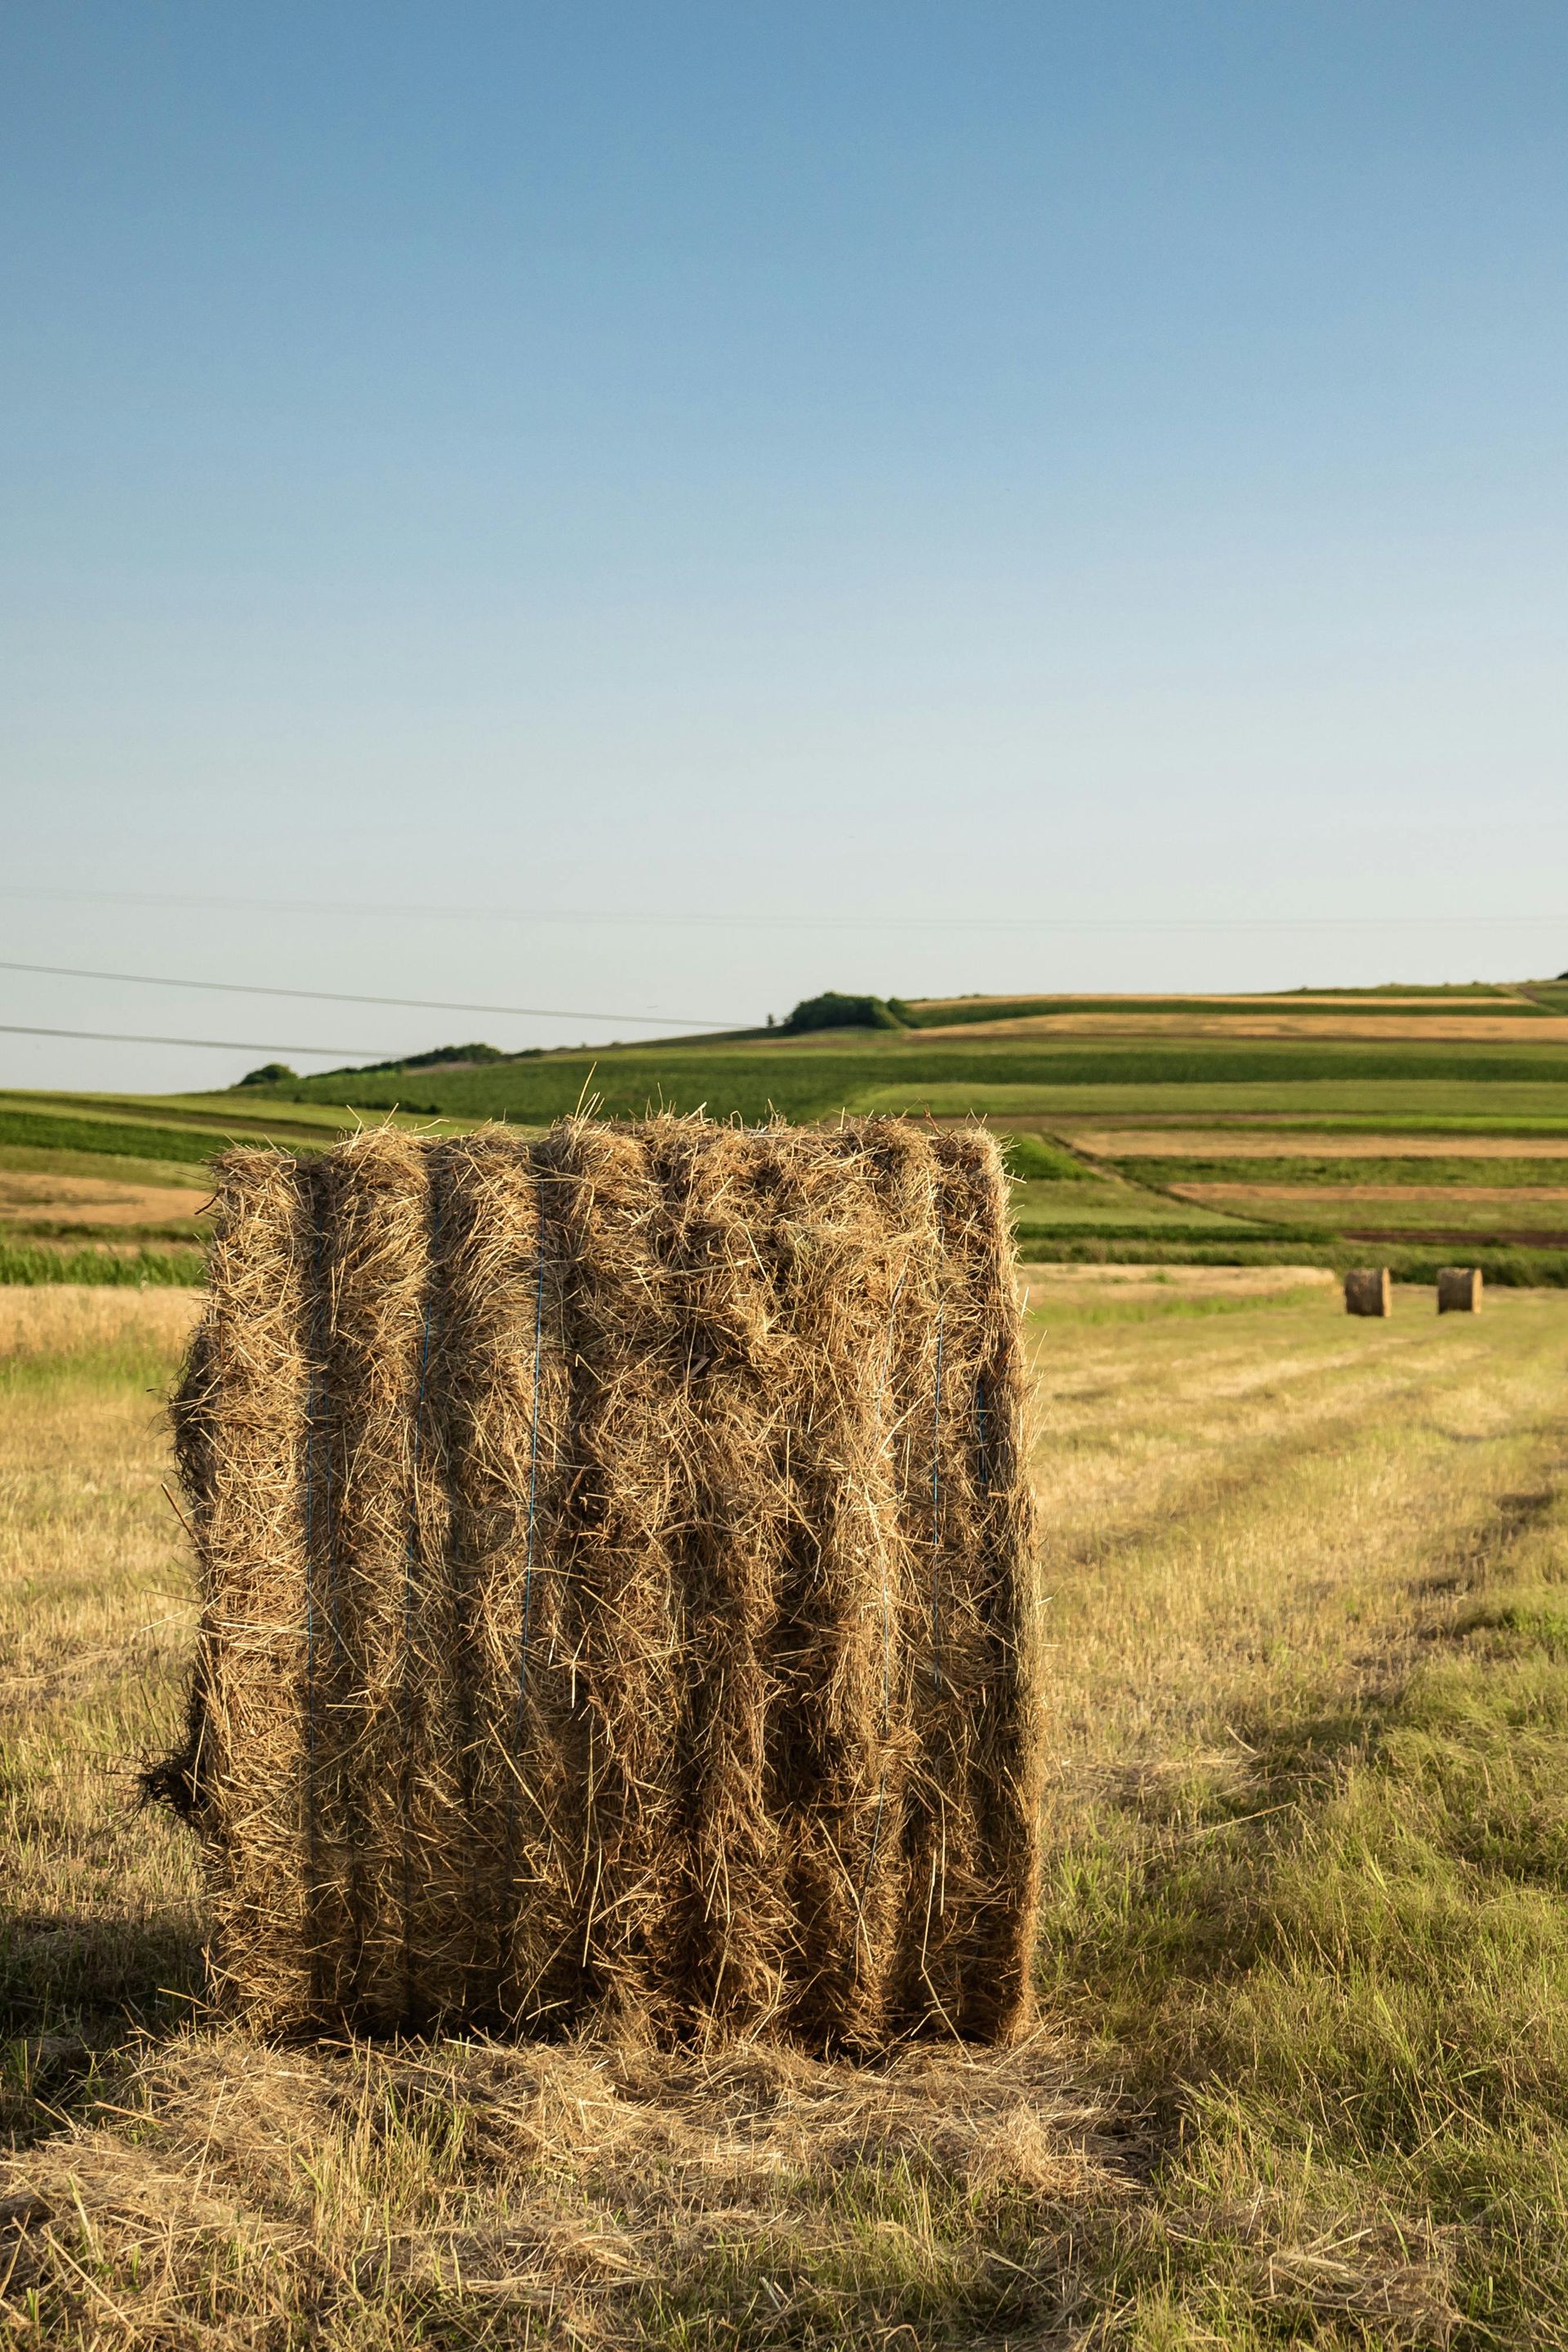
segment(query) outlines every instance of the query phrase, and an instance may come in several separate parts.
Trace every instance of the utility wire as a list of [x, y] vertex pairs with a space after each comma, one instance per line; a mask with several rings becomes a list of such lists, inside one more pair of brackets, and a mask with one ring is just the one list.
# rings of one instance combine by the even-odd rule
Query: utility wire
[[123, 1042], [237, 1052], [287, 1053], [315, 1056], [340, 1055], [371, 1060], [391, 1060], [395, 1057], [380, 1049], [280, 1044], [275, 1041], [223, 1041], [102, 1032], [0, 1023], [0, 1034], [92, 1040], [98, 1042]]
[[245, 983], [177, 979], [0, 960], [0, 971], [71, 977], [180, 989], [285, 997], [292, 999], [519, 1016], [622, 1023], [668, 1031], [673, 1025], [731, 1031], [750, 1025], [737, 1021], [721, 1021], [678, 1015], [645, 1016], [441, 1000], [426, 1000], [292, 988], [262, 983]]

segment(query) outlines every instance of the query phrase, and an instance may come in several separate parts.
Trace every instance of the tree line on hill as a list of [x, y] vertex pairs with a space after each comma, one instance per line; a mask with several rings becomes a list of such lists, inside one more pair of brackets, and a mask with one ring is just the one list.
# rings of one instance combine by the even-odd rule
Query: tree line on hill
[[[774, 1035], [796, 1034], [813, 1031], [851, 1028], [905, 1030], [920, 1025], [905, 1000], [829, 991], [799, 1003], [781, 1024], [769, 1018], [769, 1028]], [[449, 1045], [388, 1061], [358, 1066], [353, 1075], [494, 1064], [535, 1056], [547, 1049], [533, 1046], [509, 1054], [482, 1040]], [[237, 1087], [261, 1088], [298, 1082], [300, 1073], [280, 1062], [269, 1062], [244, 1075]], [[331, 1071], [326, 1076], [349, 1075]]]

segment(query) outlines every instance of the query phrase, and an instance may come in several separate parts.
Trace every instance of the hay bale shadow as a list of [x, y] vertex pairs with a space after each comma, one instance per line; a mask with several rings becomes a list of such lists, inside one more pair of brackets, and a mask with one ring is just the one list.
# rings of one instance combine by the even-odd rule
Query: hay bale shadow
[[150, 1912], [0, 1910], [0, 2141], [20, 2146], [58, 2127], [61, 2116], [89, 2098], [106, 2061], [131, 2046], [166, 2037], [186, 2022], [202, 1997], [204, 1960], [198, 1925], [188, 1906]]

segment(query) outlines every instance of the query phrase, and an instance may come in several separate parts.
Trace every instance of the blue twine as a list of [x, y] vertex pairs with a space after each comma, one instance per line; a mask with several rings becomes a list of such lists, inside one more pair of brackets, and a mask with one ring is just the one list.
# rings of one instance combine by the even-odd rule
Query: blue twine
[[[322, 1277], [326, 1245], [325, 1202], [318, 1197], [313, 1203], [313, 1310], [308, 1408], [306, 1480], [307, 1763], [310, 1784], [308, 1835], [316, 1892], [321, 1885], [318, 1729], [316, 1696], [319, 1646], [315, 1579], [312, 1570], [316, 1515], [316, 1458], [319, 1444], [321, 1467], [321, 1519], [327, 1578], [327, 1619], [335, 1658], [341, 1668], [344, 1654], [335, 1538], [331, 1448], [326, 1425], [328, 1312]], [[313, 1937], [310, 1958], [313, 1990], [321, 1991], [321, 1954]]]
[[544, 1284], [544, 1226], [540, 1219], [537, 1265], [535, 1330], [534, 1334], [529, 1493], [525, 1552], [525, 1570], [518, 1704], [518, 1734], [521, 1738], [521, 1713], [527, 1692], [531, 1620], [539, 1436], [539, 1411], [541, 1389], [542, 1308]]
[[[882, 1643], [883, 1732], [885, 1736], [890, 1715], [890, 1624], [886, 1552], [884, 1549], [881, 1558], [880, 1586], [880, 1604]], [[905, 1276], [901, 1271], [890, 1302], [886, 1351], [877, 1400], [877, 1414], [879, 1430], [883, 1404], [890, 1381], [896, 1313]]]
[[521, 1753], [529, 1675], [534, 1562], [545, 1256], [545, 1229], [541, 1190], [536, 1189], [538, 1235], [529, 1491], [526, 1528], [524, 1588], [517, 1692], [511, 1743], [514, 1769], [508, 1803], [506, 1885], [509, 1912], [515, 1885], [515, 1838], [518, 1782], [521, 1777]]
[[[880, 1585], [880, 1610], [882, 1645], [882, 1701], [881, 1737], [885, 1746], [890, 1720], [890, 1624], [886, 1550], [881, 1553]], [[905, 1276], [901, 1271], [890, 1301], [884, 1364], [876, 1396], [876, 1411], [879, 1431], [883, 1402], [890, 1380], [896, 1312]], [[882, 1762], [873, 1830], [862, 1886], [863, 1896], [878, 1853], [884, 1811], [886, 1786], [886, 1764]]]
[[332, 1456], [326, 1429], [327, 1409], [326, 1369], [329, 1314], [321, 1277], [325, 1251], [325, 1225], [318, 1223], [316, 1238], [317, 1339], [322, 1433], [323, 1524], [328, 1571], [329, 1621], [336, 1660], [341, 1667], [346, 1656], [342, 1621], [340, 1566], [336, 1556]]
[[[945, 1301], [939, 1290], [933, 1410], [933, 1444], [931, 1482], [932, 1506], [931, 1631], [933, 1687], [939, 1694], [942, 1688], [940, 1593], [940, 1560], [942, 1534], [941, 1487], [942, 1388]], [[939, 1205], [938, 1222], [939, 1269], [944, 1244], [943, 1218]]]
[[306, 1652], [306, 1807], [312, 1882], [317, 1877], [319, 1838], [315, 1799], [317, 1774], [316, 1715], [316, 1681], [317, 1617], [313, 1562], [316, 1450], [321, 1370], [319, 1343], [321, 1275], [323, 1239], [319, 1218], [314, 1229], [312, 1306], [307, 1403], [307, 1437], [305, 1465], [304, 1564]]
[[426, 1279], [418, 1383], [411, 1442], [409, 1511], [406, 1534], [404, 1622], [404, 1716], [405, 1769], [403, 1797], [403, 1868], [404, 1958], [405, 1983], [411, 1968], [412, 1859], [410, 1851], [414, 1733], [414, 1637], [418, 1554], [418, 1474], [423, 1415], [427, 1384], [433, 1309], [434, 1260], [439, 1246], [439, 1201], [432, 1208], [431, 1268]]

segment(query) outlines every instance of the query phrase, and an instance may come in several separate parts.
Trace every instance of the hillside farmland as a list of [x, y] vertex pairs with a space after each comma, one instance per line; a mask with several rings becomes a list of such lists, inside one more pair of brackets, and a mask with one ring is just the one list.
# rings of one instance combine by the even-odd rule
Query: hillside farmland
[[588, 1103], [615, 1117], [661, 1107], [753, 1121], [876, 1112], [988, 1122], [1013, 1139], [1020, 1249], [1032, 1261], [1346, 1264], [1378, 1256], [1414, 1278], [1460, 1253], [1497, 1283], [1568, 1281], [1568, 1040], [1561, 990], [1478, 985], [1469, 989], [1307, 992], [1279, 998], [984, 998], [903, 1003], [879, 1025], [768, 1031], [475, 1060], [452, 1056], [175, 1097], [0, 1095], [0, 1271], [32, 1279], [69, 1264], [76, 1277], [163, 1265], [165, 1278], [190, 1278], [200, 1234], [201, 1164], [228, 1139], [309, 1150], [368, 1118], [449, 1132], [491, 1118], [534, 1129]]
[[29, 1279], [69, 1263], [76, 1276], [163, 1265], [166, 1278], [189, 1278], [200, 1234], [201, 1164], [228, 1139], [309, 1150], [367, 1118], [448, 1132], [496, 1118], [534, 1129], [588, 1103], [615, 1117], [658, 1107], [754, 1120], [882, 1112], [954, 1121], [980, 1117], [1013, 1139], [1020, 1249], [1032, 1261], [1349, 1264], [1374, 1256], [1417, 1278], [1459, 1252], [1497, 1283], [1568, 1281], [1568, 1035], [1562, 989], [1534, 985], [1299, 993], [1278, 998], [982, 998], [903, 1003], [877, 1026], [816, 1027], [468, 1060], [463, 1055], [178, 1097], [0, 1095], [0, 1271]]

